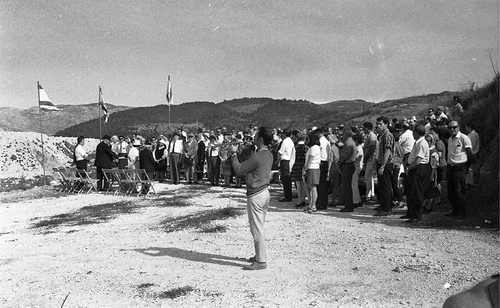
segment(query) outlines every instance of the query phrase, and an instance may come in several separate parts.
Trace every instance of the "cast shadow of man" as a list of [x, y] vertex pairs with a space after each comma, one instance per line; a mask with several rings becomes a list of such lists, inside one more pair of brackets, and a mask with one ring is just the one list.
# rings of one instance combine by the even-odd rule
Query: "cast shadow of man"
[[144, 254], [150, 256], [158, 257], [165, 256], [184, 259], [190, 261], [209, 263], [221, 265], [241, 267], [245, 265], [245, 264], [233, 262], [236, 261], [242, 262], [246, 259], [230, 257], [219, 255], [199, 252], [172, 247], [168, 247], [164, 248], [160, 247], [148, 247], [150, 248], [136, 249], [133, 250]]

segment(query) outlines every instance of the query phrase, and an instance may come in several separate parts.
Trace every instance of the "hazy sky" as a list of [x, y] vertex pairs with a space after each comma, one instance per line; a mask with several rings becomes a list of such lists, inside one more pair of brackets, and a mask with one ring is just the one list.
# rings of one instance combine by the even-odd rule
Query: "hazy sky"
[[196, 1], [184, 0], [103, 0], [99, 1], [53, 0], [0, 0], [0, 107], [26, 108], [37, 105], [36, 81], [40, 82], [54, 104], [81, 104], [98, 102], [98, 86], [102, 86], [106, 103], [133, 106], [151, 106], [165, 103], [167, 75], [171, 75], [174, 105], [191, 101], [210, 101], [215, 102], [244, 97], [264, 97], [298, 99], [320, 102], [357, 98], [374, 101], [461, 89], [470, 81], [481, 85], [493, 79], [493, 72], [487, 51], [492, 48], [495, 61], [498, 65], [499, 35], [499, 0], [447, 0], [433, 1], [381, 0], [377, 1], [357, 0], [219, 0]]

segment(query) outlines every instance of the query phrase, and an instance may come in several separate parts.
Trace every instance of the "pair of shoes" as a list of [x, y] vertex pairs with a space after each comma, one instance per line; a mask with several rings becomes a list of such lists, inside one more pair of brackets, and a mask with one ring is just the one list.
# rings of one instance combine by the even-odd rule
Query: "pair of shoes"
[[336, 207], [336, 204], [332, 203], [328, 204], [328, 207]]
[[386, 211], [380, 211], [375, 214], [373, 215], [376, 216], [388, 216], [392, 214], [392, 212]]
[[449, 213], [444, 214], [444, 216], [451, 217], [455, 217], [459, 215], [452, 212], [451, 212]]
[[412, 219], [415, 218], [409, 215], [403, 215], [405, 216], [401, 216], [400, 219]]
[[310, 214], [316, 212], [317, 209], [315, 208], [309, 208], [307, 212], [308, 213]]
[[362, 207], [363, 206], [362, 202], [361, 202], [354, 204], [354, 208]]
[[303, 201], [295, 205], [295, 208], [300, 208], [305, 206], [305, 201]]
[[422, 218], [413, 218], [409, 219], [403, 222], [406, 223], [414, 223], [422, 221]]
[[256, 261], [256, 256], [255, 255], [247, 259], [248, 262], [252, 263]]
[[303, 212], [308, 212], [309, 211], [309, 207], [305, 207], [303, 210]]
[[291, 202], [292, 200], [293, 199], [283, 198], [278, 201], [280, 202]]
[[373, 209], [375, 211], [381, 211], [382, 207], [381, 209], [381, 206], [379, 206]]
[[254, 261], [252, 264], [247, 266], [243, 267], [244, 270], [262, 270], [267, 268], [267, 264], [264, 262], [260, 262]]
[[342, 210], [341, 208], [339, 212], [354, 212], [354, 209], [350, 209], [344, 208]]

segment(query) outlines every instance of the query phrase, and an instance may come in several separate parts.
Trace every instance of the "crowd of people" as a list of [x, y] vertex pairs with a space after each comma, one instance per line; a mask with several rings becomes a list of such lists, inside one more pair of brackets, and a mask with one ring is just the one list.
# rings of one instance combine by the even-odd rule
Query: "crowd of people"
[[[471, 168], [473, 174], [472, 183], [476, 182], [479, 171], [474, 162], [479, 150], [479, 137], [473, 123], [464, 123], [467, 135], [461, 132], [459, 123], [450, 119], [459, 119], [464, 110], [460, 106], [459, 98], [455, 96], [452, 110], [442, 107], [429, 110], [426, 118], [419, 121], [415, 117], [390, 120], [383, 116], [377, 118], [376, 123], [366, 122], [359, 126], [315, 127], [308, 129], [272, 129], [273, 138], [268, 148], [273, 157], [272, 173], [279, 174], [279, 179], [271, 176], [271, 180], [282, 182], [284, 196], [279, 202], [291, 202], [297, 198], [295, 206], [308, 213], [343, 205], [341, 212], [351, 212], [365, 203], [377, 202], [376, 216], [391, 215], [393, 207], [407, 208], [407, 213], [402, 217], [411, 222], [422, 220], [422, 214], [431, 211], [434, 204], [442, 202], [440, 196], [446, 182], [448, 199], [451, 207], [450, 216], [466, 217], [465, 200], [466, 179]], [[136, 135], [130, 137], [105, 135], [96, 150], [96, 161], [99, 190], [107, 188], [102, 168], [145, 169], [152, 180], [179, 185], [182, 179], [185, 184], [209, 184], [213, 186], [240, 187], [246, 182], [244, 175], [238, 175], [231, 162], [231, 155], [235, 152], [240, 162], [244, 162], [256, 149], [255, 142], [257, 127], [251, 126], [241, 132], [229, 131], [224, 127], [214, 130], [200, 129], [188, 133], [181, 128], [169, 135], [146, 138]], [[86, 168], [87, 155], [83, 149], [84, 137], [80, 135], [75, 152], [75, 163], [79, 169]]]

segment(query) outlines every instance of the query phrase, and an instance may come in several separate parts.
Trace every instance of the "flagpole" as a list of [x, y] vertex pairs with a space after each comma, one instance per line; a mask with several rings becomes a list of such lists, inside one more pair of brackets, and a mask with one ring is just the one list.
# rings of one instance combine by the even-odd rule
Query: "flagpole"
[[170, 107], [171, 98], [170, 91], [171, 87], [170, 82], [170, 75], [168, 75], [167, 91], [167, 95], [168, 111], [168, 129], [170, 134], [171, 132], [171, 105]]
[[99, 85], [99, 95], [98, 104], [99, 120], [99, 134], [100, 140], [102, 139], [102, 135], [101, 120], [100, 112], [101, 110], [100, 102], [101, 100], [101, 88]]
[[45, 163], [44, 149], [43, 138], [42, 121], [41, 117], [40, 98], [39, 81], [37, 81], [37, 90], [38, 102], [39, 110], [40, 130], [41, 138], [42, 158], [42, 163], [41, 161], [43, 172], [44, 186], [46, 186], [46, 182]]

